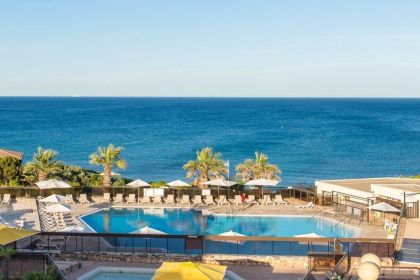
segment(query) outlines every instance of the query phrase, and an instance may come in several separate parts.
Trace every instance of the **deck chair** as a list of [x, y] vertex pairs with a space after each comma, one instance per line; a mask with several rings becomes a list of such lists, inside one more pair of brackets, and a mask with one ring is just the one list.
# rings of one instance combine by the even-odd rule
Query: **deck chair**
[[104, 193], [103, 196], [103, 202], [106, 203], [111, 203], [111, 198], [110, 193]]
[[275, 202], [271, 200], [271, 199], [270, 195], [264, 195], [264, 197], [263, 204], [267, 206], [268, 205], [275, 205]]
[[221, 206], [226, 205], [230, 205], [231, 203], [227, 200], [225, 195], [220, 195], [218, 202], [218, 205]]
[[151, 200], [149, 196], [145, 196], [141, 198], [142, 199], [138, 201], [142, 204], [151, 204]]
[[283, 198], [281, 194], [276, 194], [274, 200], [275, 204], [279, 205], [283, 204], [286, 205], [288, 204]]
[[189, 195], [184, 195], [183, 194], [182, 199], [180, 204], [183, 205], [191, 205], [190, 199]]
[[214, 200], [212, 195], [207, 195], [206, 197], [205, 195], [205, 199], [204, 201], [205, 205], [216, 205], [216, 202]]
[[202, 200], [202, 196], [200, 195], [196, 195], [194, 196], [193, 205], [195, 206], [199, 205], [203, 206], [204, 205]]
[[153, 198], [153, 204], [159, 204], [163, 203], [162, 198], [162, 196], [156, 196], [154, 197]]
[[11, 203], [11, 195], [9, 194], [4, 194], [3, 199], [1, 202], [1, 204], [6, 204], [10, 205]]
[[121, 203], [119, 204], [123, 204], [124, 199], [122, 194], [120, 193], [118, 193], [114, 198], [114, 204]]
[[298, 209], [303, 209], [307, 208], [311, 209], [315, 207], [315, 203], [314, 205], [313, 202], [308, 202], [308, 203], [301, 205], [294, 206]]
[[76, 203], [73, 197], [73, 194], [67, 194], [66, 197], [65, 203], [68, 204], [76, 204]]
[[90, 203], [88, 199], [86, 194], [80, 194], [79, 201], [80, 205], [81, 204], [85, 203], [89, 205]]
[[234, 200], [234, 204], [237, 205], [242, 205], [242, 200], [240, 195], [235, 195]]
[[129, 194], [128, 198], [127, 199], [127, 204], [136, 204], [136, 199], [135, 194]]
[[175, 201], [174, 196], [173, 194], [169, 194], [169, 196], [168, 194], [165, 200], [165, 204], [168, 205], [170, 204], [175, 205]]
[[247, 204], [252, 204], [250, 205], [254, 204], [259, 205], [260, 203], [255, 199], [255, 195], [248, 195]]

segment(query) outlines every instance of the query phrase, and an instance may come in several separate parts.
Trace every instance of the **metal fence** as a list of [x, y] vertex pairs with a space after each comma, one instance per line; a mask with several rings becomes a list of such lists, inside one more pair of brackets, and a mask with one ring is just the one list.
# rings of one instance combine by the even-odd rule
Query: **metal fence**
[[[32, 272], [47, 273], [52, 276], [56, 279], [61, 280], [65, 279], [63, 274], [54, 263], [51, 258], [47, 253], [39, 252], [20, 252], [14, 254], [11, 259], [9, 265], [9, 275], [13, 278], [22, 278], [24, 275]], [[5, 268], [0, 266], [0, 273], [2, 274]]]
[[347, 252], [348, 256], [361, 256], [366, 253], [374, 253], [381, 257], [392, 257], [394, 252], [394, 240], [378, 239], [359, 239], [347, 238], [343, 239], [325, 238], [293, 238], [271, 237], [254, 237], [246, 236], [242, 237], [212, 236], [159, 235], [125, 234], [95, 233], [72, 233], [44, 232], [37, 235], [16, 242], [16, 249], [23, 251], [59, 252], [67, 253], [84, 252], [100, 253], [99, 252], [149, 253], [172, 254], [205, 255], [211, 254], [238, 255], [281, 256], [307, 256], [308, 252], [314, 251], [321, 252], [333, 252], [340, 240], [341, 246], [341, 251]]

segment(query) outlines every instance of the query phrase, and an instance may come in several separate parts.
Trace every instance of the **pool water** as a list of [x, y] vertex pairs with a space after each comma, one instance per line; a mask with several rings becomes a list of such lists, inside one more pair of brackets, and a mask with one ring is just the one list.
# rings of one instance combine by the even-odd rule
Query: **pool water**
[[232, 216], [220, 215], [205, 215], [200, 211], [191, 209], [171, 208], [108, 208], [81, 217], [82, 221], [95, 231], [101, 233], [130, 233], [146, 226], [153, 228], [168, 234], [177, 235], [217, 235], [231, 230], [235, 232], [249, 236], [259, 236], [292, 237], [296, 235], [312, 233], [312, 232], [325, 237], [354, 237], [358, 231], [353, 228], [342, 225], [335, 225], [335, 222], [318, 217], [313, 218], [302, 216], [246, 216], [236, 215]]
[[152, 279], [153, 275], [153, 273], [130, 273], [110, 272], [101, 272], [90, 278], [88, 279], [91, 280], [148, 280]]

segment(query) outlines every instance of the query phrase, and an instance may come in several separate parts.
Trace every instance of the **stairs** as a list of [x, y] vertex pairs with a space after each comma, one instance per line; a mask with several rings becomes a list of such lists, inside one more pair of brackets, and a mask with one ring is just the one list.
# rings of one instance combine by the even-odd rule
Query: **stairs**
[[414, 239], [404, 238], [402, 244], [402, 245], [397, 255], [395, 260], [399, 262], [420, 264], [420, 239]]

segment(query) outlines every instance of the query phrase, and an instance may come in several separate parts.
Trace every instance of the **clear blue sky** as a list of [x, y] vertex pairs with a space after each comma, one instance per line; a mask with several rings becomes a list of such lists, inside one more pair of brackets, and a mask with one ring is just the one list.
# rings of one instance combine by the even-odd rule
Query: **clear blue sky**
[[382, 97], [395, 96], [420, 97], [420, 0], [353, 0], [349, 1], [331, 0], [256, 0], [252, 1], [220, 0], [152, 0], [148, 1], [134, 0], [88, 0], [57, 1], [39, 0], [2, 0], [0, 4], [0, 95], [26, 95], [197, 96], [367, 96]]

